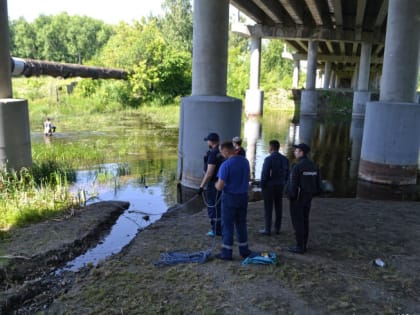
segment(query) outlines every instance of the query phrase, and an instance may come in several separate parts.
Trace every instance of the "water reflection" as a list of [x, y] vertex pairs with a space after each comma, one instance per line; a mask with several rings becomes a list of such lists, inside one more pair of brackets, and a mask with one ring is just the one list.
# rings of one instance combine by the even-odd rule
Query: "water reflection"
[[353, 117], [351, 121], [350, 131], [351, 149], [350, 166], [349, 171], [349, 175], [352, 180], [357, 179], [358, 175], [358, 168], [360, 160], [361, 154], [361, 148], [362, 144], [363, 132], [364, 118]]
[[176, 168], [176, 160], [169, 165], [159, 165], [165, 169], [157, 172], [145, 172], [145, 167], [140, 167], [136, 165], [111, 163], [97, 166], [96, 169], [77, 171], [76, 184], [70, 189], [74, 192], [82, 190], [87, 192], [88, 199], [87, 204], [102, 200], [118, 200], [130, 202], [130, 207], [120, 216], [107, 235], [94, 247], [72, 261], [68, 262], [66, 266], [55, 273], [59, 274], [64, 271], [76, 271], [86, 265], [96, 266], [98, 262], [113, 254], [120, 252], [124, 246], [128, 245], [140, 230], [160, 219], [169, 206], [176, 204], [175, 195], [171, 194], [176, 184], [173, 173], [169, 170]]
[[258, 141], [261, 137], [261, 124], [260, 120], [256, 117], [251, 116], [245, 121], [244, 128], [244, 137], [247, 144], [246, 149], [246, 156], [250, 164], [251, 172], [251, 180], [255, 180], [256, 178], [255, 170], [256, 166], [256, 162], [257, 144]]
[[265, 144], [272, 139], [279, 139], [282, 145], [282, 150], [293, 164], [294, 160], [292, 145], [301, 142], [308, 143], [312, 149], [310, 156], [320, 167], [322, 176], [333, 190], [325, 196], [333, 197], [386, 199], [384, 191], [389, 191], [386, 197], [401, 200], [420, 200], [420, 185], [406, 186], [395, 188], [358, 181], [358, 170], [360, 158], [364, 122], [362, 118], [353, 118], [349, 115], [327, 116], [318, 116], [302, 115], [298, 116], [294, 113], [275, 112], [264, 116], [262, 123], [262, 135], [256, 145], [257, 149], [256, 158], [256, 176], [259, 180], [260, 167], [264, 156], [268, 154]]

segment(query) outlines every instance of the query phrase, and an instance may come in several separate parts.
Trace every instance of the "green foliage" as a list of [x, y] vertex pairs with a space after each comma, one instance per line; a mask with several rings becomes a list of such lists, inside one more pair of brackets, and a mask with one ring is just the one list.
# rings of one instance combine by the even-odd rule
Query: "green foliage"
[[33, 163], [31, 170], [35, 183], [39, 185], [43, 184], [52, 185], [57, 185], [62, 182], [74, 182], [76, 179], [76, 174], [75, 170], [64, 162], [59, 163], [57, 160], [50, 160], [44, 160], [37, 162]]
[[246, 91], [249, 87], [249, 53], [242, 51], [241, 47], [230, 47], [229, 50], [228, 76], [228, 86], [227, 90], [229, 95], [241, 99], [244, 97]]
[[293, 64], [291, 60], [286, 59], [282, 57], [282, 53], [284, 45], [284, 42], [280, 40], [270, 40], [267, 45], [262, 45], [262, 64], [261, 68], [263, 74], [261, 80], [262, 84], [265, 89], [269, 90], [281, 87], [286, 89], [292, 87], [292, 82]]
[[65, 174], [60, 172], [61, 166], [53, 162], [49, 167], [40, 168], [35, 166], [31, 169], [23, 168], [18, 172], [10, 171], [5, 168], [0, 171], [0, 229], [4, 230], [12, 226], [21, 225], [47, 218], [56, 214], [70, 207], [72, 203], [72, 199], [69, 193], [68, 184]]
[[119, 24], [115, 30], [115, 35], [111, 37], [109, 41], [97, 58], [97, 60], [102, 62], [104, 66], [123, 68], [132, 70], [127, 84], [124, 89], [119, 90], [124, 94], [119, 96], [119, 100], [125, 104], [131, 106], [135, 104], [148, 102], [157, 96], [164, 99], [171, 99], [175, 96], [188, 94], [190, 92], [191, 80], [191, 58], [190, 53], [176, 49], [173, 45], [168, 44], [159, 28], [157, 26], [156, 21], [152, 20], [148, 23], [141, 23], [137, 22], [132, 25], [124, 23]]
[[191, 54], [192, 52], [193, 19], [191, 0], [164, 0], [162, 5], [165, 15], [159, 22], [160, 27], [166, 41], [171, 44], [175, 48]]
[[66, 12], [55, 16], [49, 16], [41, 15], [31, 23], [22, 18], [10, 22], [11, 48], [11, 54], [17, 57], [38, 59], [52, 61], [74, 63], [81, 63], [92, 58], [95, 53], [107, 42], [112, 33], [112, 28], [101, 21], [84, 16], [69, 16]]

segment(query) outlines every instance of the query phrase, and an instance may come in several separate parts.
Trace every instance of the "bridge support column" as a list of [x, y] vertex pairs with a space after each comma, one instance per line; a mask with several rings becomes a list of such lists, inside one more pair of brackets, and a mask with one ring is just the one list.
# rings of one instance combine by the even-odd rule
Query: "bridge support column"
[[331, 62], [327, 61], [325, 64], [324, 73], [323, 87], [324, 89], [328, 89], [330, 87], [331, 73]]
[[28, 104], [26, 100], [18, 99], [0, 99], [0, 120], [1, 124], [0, 135], [0, 166], [5, 166], [9, 169], [19, 170], [23, 167], [32, 167], [30, 130]]
[[330, 86], [332, 88], [336, 88], [336, 72], [334, 71], [332, 71]]
[[299, 84], [300, 68], [300, 60], [298, 59], [294, 59], [293, 62], [293, 73], [292, 84], [292, 88], [296, 89], [299, 88]]
[[369, 100], [370, 102], [371, 94], [369, 90], [370, 68], [371, 57], [372, 43], [362, 43], [360, 61], [358, 73], [357, 89], [354, 93], [353, 99], [353, 103], [352, 116], [363, 116], [365, 113], [366, 104]]
[[299, 143], [305, 143], [311, 146], [312, 141], [314, 137], [316, 129], [316, 116], [312, 115], [304, 115], [304, 114], [299, 116]]
[[309, 41], [308, 45], [309, 49], [308, 52], [307, 69], [306, 88], [302, 91], [301, 100], [301, 113], [303, 114], [316, 115], [317, 111], [317, 93], [315, 88], [316, 82], [317, 55], [318, 45], [318, 41]]
[[351, 81], [351, 85], [350, 87], [355, 90], [357, 90], [358, 79], [359, 73], [359, 64], [356, 64], [355, 67], [353, 75]]
[[376, 183], [400, 185], [416, 184], [420, 142], [420, 128], [418, 123], [420, 119], [420, 106], [415, 103], [415, 98], [418, 79], [420, 40], [420, 21], [417, 16], [420, 11], [420, 0], [390, 0], [389, 4], [382, 81], [379, 102], [368, 102], [366, 108], [365, 121], [359, 170], [359, 178]]
[[183, 186], [194, 188], [198, 186], [203, 175], [203, 156], [207, 149], [207, 143], [203, 140], [209, 132], [216, 132], [220, 135], [221, 140], [228, 139], [240, 134], [241, 126], [242, 102], [237, 99], [226, 96], [227, 78], [227, 70], [229, 7], [229, 0], [210, 1], [206, 0], [194, 0], [193, 64], [192, 77], [192, 96], [181, 99], [180, 124], [178, 152], [178, 176]]
[[29, 167], [32, 165], [30, 137], [29, 118], [27, 100], [22, 100], [12, 99], [11, 65], [10, 62], [7, 0], [0, 0], [0, 167], [6, 166], [9, 169], [18, 170], [23, 167]]
[[364, 124], [364, 116], [353, 116], [351, 122], [350, 130], [351, 150], [351, 155], [349, 171], [349, 175], [350, 179], [354, 180], [358, 178], [358, 169], [360, 161], [362, 141]]
[[246, 92], [245, 105], [245, 112], [249, 117], [249, 115], [258, 116], [262, 115], [263, 111], [263, 92], [260, 88], [260, 76], [261, 54], [261, 38], [253, 36], [251, 38], [251, 52], [250, 75], [250, 79], [249, 88]]

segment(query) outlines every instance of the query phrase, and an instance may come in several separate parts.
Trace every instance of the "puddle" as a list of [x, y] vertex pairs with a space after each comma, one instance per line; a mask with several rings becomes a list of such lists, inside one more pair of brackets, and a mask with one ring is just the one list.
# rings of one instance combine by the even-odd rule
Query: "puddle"
[[[118, 253], [135, 238], [138, 232], [160, 219], [170, 206], [175, 204], [175, 196], [169, 196], [165, 183], [150, 179], [153, 183], [146, 184], [143, 177], [137, 178], [133, 177], [125, 181], [123, 184], [119, 183], [113, 187], [108, 184], [100, 185], [94, 188], [96, 197], [88, 200], [87, 205], [97, 201], [116, 200], [130, 202], [130, 207], [122, 213], [107, 235], [94, 247], [66, 264], [63, 268], [56, 270], [55, 274], [58, 275], [66, 271], [76, 272], [85, 266], [96, 266], [100, 261], [105, 259], [110, 256]], [[88, 191], [87, 196], [90, 196], [89, 189], [93, 189], [92, 183], [98, 176], [98, 171], [87, 170], [78, 172], [76, 184], [72, 188], [73, 191], [84, 190]], [[100, 169], [116, 176], [115, 171], [120, 168], [117, 164], [109, 164], [105, 165], [101, 165]]]

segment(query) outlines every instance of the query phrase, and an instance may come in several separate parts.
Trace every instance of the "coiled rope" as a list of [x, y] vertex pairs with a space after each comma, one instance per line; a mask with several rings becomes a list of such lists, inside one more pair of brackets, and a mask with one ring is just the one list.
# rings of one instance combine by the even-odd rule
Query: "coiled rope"
[[[203, 263], [207, 261], [211, 257], [213, 249], [215, 248], [216, 239], [214, 236], [211, 247], [206, 250], [199, 251], [193, 252], [189, 252], [182, 250], [178, 250], [169, 252], [161, 253], [160, 256], [160, 260], [154, 263], [155, 266], [164, 266], [173, 265], [181, 263]], [[220, 201], [220, 196], [216, 200], [214, 205], [208, 205], [203, 194], [203, 200], [205, 205], [209, 207], [216, 207]], [[199, 196], [196, 195], [183, 204], [179, 205], [177, 209], [183, 207], [197, 197]]]

